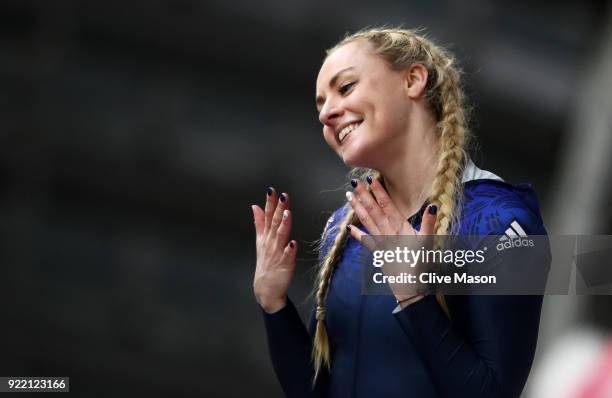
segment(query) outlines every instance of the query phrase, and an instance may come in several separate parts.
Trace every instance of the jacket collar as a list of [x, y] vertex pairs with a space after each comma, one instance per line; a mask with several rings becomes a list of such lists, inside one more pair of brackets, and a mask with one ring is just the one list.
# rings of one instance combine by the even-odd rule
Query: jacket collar
[[502, 181], [504, 180], [502, 178], [494, 174], [489, 171], [480, 169], [475, 165], [471, 159], [469, 159], [467, 164], [464, 170], [462, 178], [462, 183], [466, 183], [466, 182], [474, 180], [486, 179]]

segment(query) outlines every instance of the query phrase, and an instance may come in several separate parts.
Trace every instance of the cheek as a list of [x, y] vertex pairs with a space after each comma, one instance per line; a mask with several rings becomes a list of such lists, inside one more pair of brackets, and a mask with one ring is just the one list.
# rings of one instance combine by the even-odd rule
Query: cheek
[[355, 113], [365, 116], [368, 126], [378, 132], [378, 130], [387, 128], [392, 120], [397, 119], [400, 106], [398, 106], [398, 102], [393, 95], [377, 95], [380, 90], [373, 88], [369, 92], [377, 93], [367, 98], [359, 97], [351, 98], [351, 100], [347, 101], [347, 109], [354, 110]]
[[409, 117], [409, 113], [408, 109], [398, 101], [385, 101], [380, 102], [373, 121], [376, 125], [376, 132], [382, 136], [393, 136], [404, 131], [408, 123]]

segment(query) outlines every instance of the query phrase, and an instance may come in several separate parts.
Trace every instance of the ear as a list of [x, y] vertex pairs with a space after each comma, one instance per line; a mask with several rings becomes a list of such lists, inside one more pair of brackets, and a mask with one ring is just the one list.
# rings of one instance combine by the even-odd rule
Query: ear
[[425, 92], [428, 76], [428, 72], [426, 68], [422, 64], [416, 63], [407, 68], [404, 74], [404, 89], [406, 96], [413, 99], [417, 99], [422, 96]]

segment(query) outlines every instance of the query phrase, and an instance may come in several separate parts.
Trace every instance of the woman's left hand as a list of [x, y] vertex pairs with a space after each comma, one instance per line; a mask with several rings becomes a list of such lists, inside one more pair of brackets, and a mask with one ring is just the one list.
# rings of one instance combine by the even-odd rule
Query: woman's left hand
[[[420, 231], [415, 230], [407, 220], [398, 210], [382, 185], [378, 180], [368, 177], [369, 190], [362, 181], [352, 180], [353, 192], [347, 192], [347, 199], [361, 222], [368, 230], [370, 235], [395, 237], [406, 236], [417, 236], [424, 240], [433, 234], [436, 221], [437, 207], [433, 204], [428, 206], [422, 217]], [[351, 236], [366, 246], [372, 246], [372, 242], [377, 240], [363, 239], [370, 236], [354, 225], [349, 226]], [[414, 296], [414, 294], [406, 294], [406, 290], [392, 288], [398, 301]], [[415, 272], [416, 268], [412, 266], [411, 273]], [[403, 263], [401, 268], [407, 271]], [[394, 273], [399, 271], [395, 266]], [[373, 251], [374, 247], [367, 247]]]

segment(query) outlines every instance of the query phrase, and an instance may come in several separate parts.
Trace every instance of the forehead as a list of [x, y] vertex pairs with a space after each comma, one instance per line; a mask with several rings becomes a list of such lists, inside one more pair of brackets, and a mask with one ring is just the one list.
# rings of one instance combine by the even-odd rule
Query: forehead
[[342, 46], [333, 51], [325, 60], [319, 72], [316, 85], [317, 91], [322, 91], [329, 83], [330, 79], [336, 75], [339, 71], [349, 67], [355, 67], [355, 69], [362, 69], [372, 67], [376, 62], [381, 62], [376, 55], [372, 54], [368, 49], [368, 44], [361, 40], [358, 40]]

